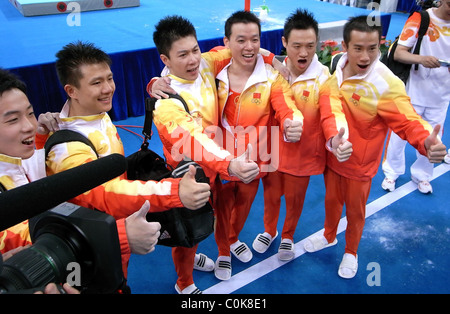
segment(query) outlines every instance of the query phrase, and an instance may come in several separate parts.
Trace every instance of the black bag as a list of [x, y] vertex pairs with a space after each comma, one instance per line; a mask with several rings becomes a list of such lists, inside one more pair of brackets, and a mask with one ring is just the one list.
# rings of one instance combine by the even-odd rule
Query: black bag
[[[396, 75], [406, 84], [409, 77], [412, 64], [407, 64], [394, 60], [394, 54], [397, 47], [398, 43], [399, 36], [397, 36], [389, 49], [381, 56], [380, 60]], [[420, 11], [421, 17], [421, 21], [418, 33], [418, 39], [413, 52], [415, 54], [420, 54], [420, 48], [422, 40], [428, 29], [430, 23], [430, 19], [429, 15], [427, 11]], [[416, 72], [418, 69], [418, 64], [414, 64], [414, 68]]]
[[142, 145], [140, 150], [126, 157], [128, 166], [127, 171], [127, 178], [130, 180], [139, 180], [146, 181], [150, 180], [159, 181], [165, 178], [169, 178], [171, 176], [172, 168], [166, 163], [164, 159], [155, 152], [149, 149], [148, 148], [148, 142], [144, 141]]
[[[196, 210], [192, 210], [185, 208], [174, 208], [160, 212], [149, 212], [147, 215], [147, 221], [155, 221], [161, 224], [160, 236], [157, 244], [172, 247], [192, 247], [208, 237], [214, 230], [214, 211], [209, 201], [201, 208]], [[127, 177], [130, 180], [141, 180], [146, 181], [150, 180], [159, 181], [165, 178], [181, 178], [188, 170], [191, 164], [197, 168], [196, 177], [197, 182], [209, 183], [209, 179], [199, 165], [190, 160], [183, 160], [174, 169], [167, 164], [163, 157], [148, 148], [149, 144], [147, 140], [151, 139], [152, 113], [156, 100], [148, 98], [146, 100], [146, 112], [143, 133], [145, 138], [140, 150], [127, 157], [128, 166]], [[51, 135], [45, 143], [45, 152], [47, 156], [51, 148], [56, 144], [73, 141], [77, 141], [82, 142], [91, 147], [95, 153], [97, 151], [91, 141], [83, 135], [77, 132], [69, 130], [60, 130]], [[181, 97], [177, 95], [171, 95], [171, 97], [179, 99], [183, 104], [188, 112], [187, 105]]]
[[[147, 221], [158, 221], [161, 225], [160, 236], [158, 240], [158, 244], [171, 247], [181, 246], [184, 247], [192, 247], [208, 237], [214, 230], [214, 211], [210, 201], [201, 208], [196, 210], [192, 210], [185, 208], [174, 208], [170, 210], [161, 212], [149, 212], [147, 215]], [[160, 156], [148, 149], [148, 142], [151, 138], [151, 129], [153, 121], [153, 112], [156, 101], [156, 98], [146, 98], [145, 103], [145, 109], [146, 111], [143, 132], [145, 138], [140, 150], [128, 157], [129, 161], [129, 165], [128, 176], [132, 176], [133, 179], [143, 180], [143, 177], [155, 180], [159, 180], [170, 177], [177, 178], [182, 178], [189, 168], [189, 165], [193, 165], [197, 168], [196, 177], [196, 182], [210, 183], [202, 168], [196, 163], [188, 159], [181, 161], [176, 168], [171, 171], [164, 178], [164, 171], [171, 168]], [[179, 95], [169, 94], [169, 97], [178, 99], [183, 105], [186, 111], [189, 113], [189, 109], [183, 98]], [[152, 159], [153, 168], [150, 171], [148, 165]]]
[[[214, 231], [214, 210], [209, 202], [202, 207], [196, 210], [192, 210], [185, 208], [172, 208], [171, 210], [160, 212], [149, 212], [147, 215], [147, 221], [158, 221], [161, 225], [160, 236], [158, 240], [158, 244], [173, 247], [177, 246], [188, 247], [192, 247], [208, 237]], [[203, 169], [199, 165], [192, 161], [188, 160], [184, 160], [178, 164], [176, 168], [172, 171], [172, 177], [181, 179], [188, 170], [191, 164], [197, 168], [196, 175], [196, 181], [210, 184], [209, 180], [204, 173]]]

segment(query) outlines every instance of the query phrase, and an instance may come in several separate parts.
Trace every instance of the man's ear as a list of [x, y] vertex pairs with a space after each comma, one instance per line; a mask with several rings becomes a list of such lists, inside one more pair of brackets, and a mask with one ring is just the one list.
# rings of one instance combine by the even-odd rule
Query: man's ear
[[229, 49], [229, 39], [225, 36], [223, 39], [224, 46]]
[[287, 44], [288, 44], [286, 39], [283, 35], [282, 37], [282, 43], [284, 48], [287, 48]]
[[67, 95], [71, 98], [73, 98], [75, 95], [75, 89], [72, 85], [68, 84], [67, 83], [64, 87], [64, 89]]
[[170, 62], [169, 56], [168, 58], [166, 55], [162, 54], [160, 56], [161, 61], [166, 65], [164, 66], [169, 66]]
[[344, 52], [347, 52], [347, 46], [344, 40], [343, 42], [342, 40], [341, 45], [342, 47]]

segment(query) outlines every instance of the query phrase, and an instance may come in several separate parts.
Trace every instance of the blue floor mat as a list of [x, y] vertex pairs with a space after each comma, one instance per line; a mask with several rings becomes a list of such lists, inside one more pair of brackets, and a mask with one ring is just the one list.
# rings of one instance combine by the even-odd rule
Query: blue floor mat
[[[276, 256], [280, 239], [276, 239], [265, 254], [254, 253], [253, 260], [246, 264], [232, 258], [233, 276], [229, 281], [221, 282], [212, 273], [194, 272], [194, 278], [196, 285], [207, 293], [269, 294], [312, 293], [334, 293], [338, 294], [361, 293], [365, 294], [408, 293], [449, 293], [450, 239], [450, 224], [448, 196], [447, 192], [450, 181], [450, 164], [441, 164], [434, 171], [440, 175], [432, 181], [434, 192], [427, 195], [421, 194], [410, 180], [408, 170], [406, 174], [398, 179], [398, 186], [396, 192], [388, 193], [382, 190], [380, 186], [383, 178], [381, 171], [374, 177], [367, 207], [368, 217], [358, 252], [359, 256], [359, 269], [356, 277], [351, 280], [343, 280], [336, 274], [345, 246], [345, 230], [338, 234], [338, 244], [328, 249], [311, 254], [297, 250], [297, 257], [289, 263], [279, 262]], [[129, 266], [128, 280], [133, 293], [155, 294], [159, 293], [168, 294], [175, 293], [174, 286], [177, 278], [173, 265], [170, 248], [158, 246], [154, 253], [143, 256], [132, 255]], [[297, 247], [301, 248], [302, 240], [323, 228], [324, 214], [324, 185], [322, 176], [312, 176], [307, 193], [304, 208], [294, 238]], [[257, 234], [263, 231], [263, 200], [262, 183], [260, 187], [240, 239], [250, 246]], [[131, 153], [139, 148], [141, 141], [137, 136], [126, 131], [119, 129], [127, 154]], [[214, 260], [217, 258], [217, 249], [213, 235], [199, 245], [199, 252], [205, 253]], [[156, 151], [163, 153], [158, 136], [153, 136], [150, 146]], [[143, 117], [138, 117], [115, 123], [143, 125]], [[410, 165], [414, 157], [415, 151], [408, 145], [406, 149], [407, 163]], [[285, 208], [283, 199], [278, 228], [280, 233], [284, 220]], [[450, 140], [448, 134], [444, 134], [443, 141], [449, 146]], [[374, 278], [380, 280], [380, 285], [373, 285]], [[379, 276], [375, 275], [378, 268]]]

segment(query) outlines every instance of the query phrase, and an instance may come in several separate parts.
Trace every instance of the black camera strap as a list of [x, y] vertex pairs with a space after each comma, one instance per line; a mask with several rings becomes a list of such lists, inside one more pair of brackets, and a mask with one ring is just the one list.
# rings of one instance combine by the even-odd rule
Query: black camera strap
[[[158, 99], [157, 99], [153, 97], [149, 97], [145, 99], [145, 117], [143, 129], [142, 134], [143, 134], [145, 138], [141, 148], [145, 149], [148, 148], [148, 140], [150, 140], [152, 135], [153, 116], [153, 112], [155, 108], [156, 103]], [[183, 105], [187, 113], [190, 113], [187, 103], [185, 101], [180, 95], [176, 94], [168, 94], [169, 98], [173, 98], [179, 100]]]

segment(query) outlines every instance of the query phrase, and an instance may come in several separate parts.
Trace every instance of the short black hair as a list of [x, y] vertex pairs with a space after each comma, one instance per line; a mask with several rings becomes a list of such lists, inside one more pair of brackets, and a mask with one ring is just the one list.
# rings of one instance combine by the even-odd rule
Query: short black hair
[[382, 25], [377, 25], [373, 21], [369, 24], [370, 17], [366, 15], [363, 15], [350, 18], [348, 22], [344, 25], [343, 37], [345, 44], [348, 45], [350, 41], [350, 35], [353, 30], [367, 33], [378, 32], [379, 36], [379, 40], [381, 40], [382, 32]]
[[25, 95], [27, 91], [26, 84], [18, 78], [18, 76], [7, 70], [0, 68], [0, 95], [1, 97], [4, 92], [14, 89], [18, 89], [24, 93]]
[[82, 74], [80, 68], [83, 65], [88, 65], [105, 63], [111, 66], [112, 62], [108, 54], [91, 43], [87, 43], [79, 41], [71, 43], [63, 47], [56, 55], [57, 58], [56, 63], [56, 68], [59, 80], [62, 86], [69, 84], [79, 88], [79, 82], [82, 77]]
[[197, 40], [196, 30], [192, 23], [187, 19], [177, 15], [168, 16], [160, 20], [155, 26], [155, 30], [153, 34], [153, 40], [157, 49], [159, 53], [169, 57], [169, 52], [172, 46], [173, 42], [179, 39], [184, 38], [189, 36], [193, 36]]
[[283, 35], [287, 41], [290, 34], [293, 29], [302, 30], [306, 30], [312, 28], [316, 35], [317, 39], [319, 39], [319, 28], [318, 23], [313, 14], [306, 10], [298, 9], [288, 17], [285, 22], [284, 27], [284, 33]]
[[258, 17], [253, 13], [249, 11], [242, 10], [234, 13], [226, 20], [225, 25], [225, 37], [230, 38], [232, 25], [236, 23], [243, 23], [245, 24], [254, 23], [258, 25], [259, 32], [259, 36], [261, 36], [261, 23]]

